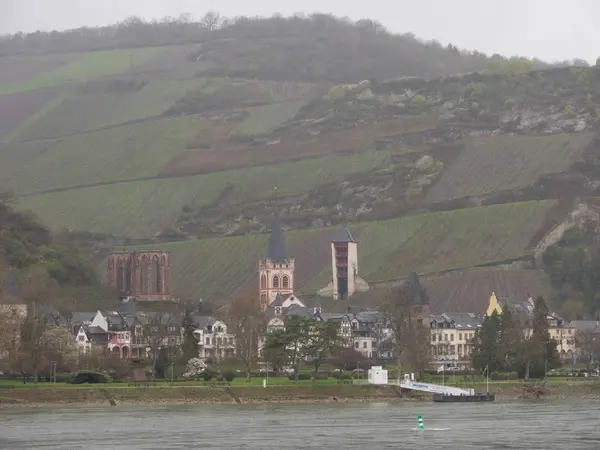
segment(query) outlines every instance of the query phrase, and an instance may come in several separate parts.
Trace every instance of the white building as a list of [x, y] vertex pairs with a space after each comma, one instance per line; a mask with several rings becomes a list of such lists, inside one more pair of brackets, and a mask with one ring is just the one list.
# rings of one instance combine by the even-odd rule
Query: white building
[[227, 323], [210, 316], [198, 316], [196, 320], [197, 329], [193, 332], [194, 336], [198, 341], [199, 354], [199, 358], [204, 361], [209, 358], [219, 360], [233, 357], [235, 354], [235, 335], [228, 333]]

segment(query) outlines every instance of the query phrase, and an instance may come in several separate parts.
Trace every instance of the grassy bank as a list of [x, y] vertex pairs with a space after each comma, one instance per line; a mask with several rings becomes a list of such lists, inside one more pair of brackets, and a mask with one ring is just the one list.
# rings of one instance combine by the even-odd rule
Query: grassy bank
[[[124, 403], [134, 404], [173, 403], [286, 403], [353, 402], [366, 401], [419, 400], [430, 401], [430, 394], [412, 392], [404, 396], [399, 389], [389, 386], [351, 385], [315, 383], [270, 385], [266, 388], [256, 385], [206, 386], [202, 384], [176, 384], [160, 383], [147, 387], [136, 387], [125, 384], [87, 385], [58, 385], [41, 384], [24, 387], [18, 386], [0, 386], [0, 405], [4, 406], [11, 405], [78, 404], [106, 403], [112, 398], [117, 404]], [[600, 383], [593, 381], [551, 381], [547, 383], [549, 398], [567, 398], [600, 397]], [[489, 382], [490, 392], [495, 392], [498, 400], [515, 400], [521, 397], [523, 390], [523, 381]], [[485, 383], [473, 383], [469, 386], [482, 393], [487, 389]]]

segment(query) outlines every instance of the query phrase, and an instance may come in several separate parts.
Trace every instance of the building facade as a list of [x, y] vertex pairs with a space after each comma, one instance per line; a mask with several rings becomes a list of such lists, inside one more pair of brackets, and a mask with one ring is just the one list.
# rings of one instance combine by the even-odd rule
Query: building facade
[[136, 251], [132, 252], [113, 253], [109, 255], [107, 265], [107, 285], [118, 291], [121, 297], [134, 297], [141, 301], [163, 301], [172, 300], [171, 281], [171, 261], [168, 252], [160, 251]]
[[286, 256], [282, 230], [280, 224], [278, 211], [275, 208], [266, 258], [259, 261], [259, 299], [262, 311], [266, 311], [269, 306], [273, 303], [278, 296], [286, 297], [294, 293], [295, 287], [295, 260]]

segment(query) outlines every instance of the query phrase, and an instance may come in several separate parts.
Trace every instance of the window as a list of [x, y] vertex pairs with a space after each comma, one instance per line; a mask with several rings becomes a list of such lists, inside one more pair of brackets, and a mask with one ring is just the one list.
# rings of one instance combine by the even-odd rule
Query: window
[[461, 340], [463, 340], [463, 336], [462, 333], [459, 333], [459, 340], [463, 341]]
[[450, 336], [450, 340], [453, 341], [454, 341], [454, 334], [451, 334]]
[[207, 337], [206, 340], [206, 345], [210, 345], [210, 337]]
[[234, 343], [233, 337], [230, 337], [229, 340], [229, 345], [233, 345]]
[[366, 349], [367, 347], [367, 343], [365, 340], [363, 343], [363, 349]]
[[432, 341], [435, 342], [436, 340], [436, 336], [434, 333], [432, 336]]
[[444, 334], [444, 341], [448, 341], [448, 334]]
[[79, 340], [80, 342], [84, 342], [85, 341], [85, 337], [83, 336], [79, 336]]
[[280, 282], [279, 278], [278, 276], [274, 276], [273, 281], [273, 287], [275, 288], [279, 288]]
[[283, 289], [284, 288], [289, 288], [289, 278], [286, 276], [284, 276], [282, 280]]
[[359, 342], [357, 340], [355, 343], [355, 348], [357, 348], [358, 350], [359, 346]]
[[462, 354], [463, 347], [462, 344], [459, 344], [457, 345], [458, 349], [458, 353], [461, 354]]

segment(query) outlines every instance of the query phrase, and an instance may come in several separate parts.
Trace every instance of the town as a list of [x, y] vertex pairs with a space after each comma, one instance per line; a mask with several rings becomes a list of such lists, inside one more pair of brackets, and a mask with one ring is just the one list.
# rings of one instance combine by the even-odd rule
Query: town
[[[416, 273], [410, 273], [405, 281], [380, 294], [376, 307], [352, 306], [352, 297], [368, 290], [368, 283], [358, 276], [358, 244], [346, 226], [341, 226], [331, 241], [332, 280], [315, 298], [305, 299], [296, 296], [295, 259], [286, 254], [282, 230], [276, 209], [264, 259], [257, 261], [256, 291], [237, 294], [227, 306], [209, 314], [203, 311], [202, 303], [182, 302], [172, 297], [171, 259], [169, 253], [154, 251], [113, 253], [108, 256], [106, 282], [121, 295], [121, 307], [112, 311], [73, 311], [64, 316], [49, 302], [42, 304], [19, 303], [20, 289], [10, 267], [5, 274], [14, 301], [0, 305], [1, 328], [0, 355], [2, 372], [36, 380], [85, 369], [104, 371], [117, 378], [132, 379], [222, 377], [229, 367], [237, 367], [248, 379], [257, 372], [288, 373], [297, 379], [307, 376], [317, 380], [322, 366], [333, 363], [340, 373], [359, 374], [370, 366], [386, 365], [395, 368], [397, 378], [403, 373], [445, 372], [478, 373], [492, 369], [502, 377], [529, 377], [535, 369], [537, 378], [562, 365], [588, 364], [585, 374], [594, 375], [599, 348], [600, 324], [596, 321], [577, 320], [569, 322], [548, 310], [543, 298], [510, 299], [490, 291], [486, 311], [432, 312], [429, 307], [429, 295]], [[25, 333], [31, 347], [25, 350], [19, 345]], [[536, 338], [543, 348], [541, 352], [535, 349]], [[302, 373], [308, 365], [310, 374]]]

